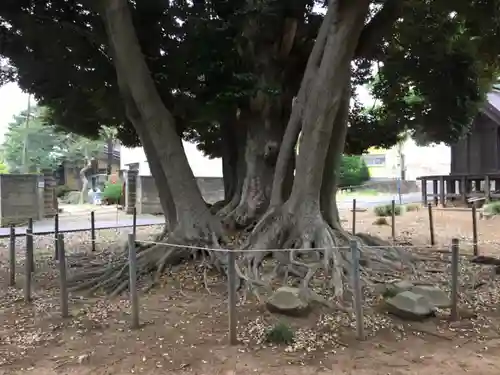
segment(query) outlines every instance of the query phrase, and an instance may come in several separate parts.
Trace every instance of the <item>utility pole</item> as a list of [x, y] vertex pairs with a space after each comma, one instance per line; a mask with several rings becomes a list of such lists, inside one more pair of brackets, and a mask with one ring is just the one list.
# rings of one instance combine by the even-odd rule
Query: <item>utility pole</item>
[[29, 141], [29, 126], [31, 107], [31, 94], [28, 94], [27, 115], [26, 114], [25, 129], [24, 142], [22, 160], [23, 172], [27, 174], [29, 173], [29, 167], [28, 163], [29, 161], [28, 157]]

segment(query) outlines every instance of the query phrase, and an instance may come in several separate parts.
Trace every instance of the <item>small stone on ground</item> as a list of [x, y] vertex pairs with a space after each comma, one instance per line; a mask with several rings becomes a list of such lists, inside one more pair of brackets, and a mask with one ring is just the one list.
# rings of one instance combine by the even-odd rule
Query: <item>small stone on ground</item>
[[306, 316], [310, 310], [310, 306], [307, 300], [301, 296], [300, 288], [289, 287], [285, 286], [277, 289], [269, 299], [267, 303], [267, 308], [270, 312], [275, 313], [292, 316]]

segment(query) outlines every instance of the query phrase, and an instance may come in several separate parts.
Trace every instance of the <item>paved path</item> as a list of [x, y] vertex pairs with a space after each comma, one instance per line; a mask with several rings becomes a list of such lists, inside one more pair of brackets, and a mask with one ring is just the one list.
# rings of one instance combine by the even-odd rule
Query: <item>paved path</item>
[[[95, 226], [96, 230], [120, 228], [128, 228], [133, 226], [133, 219], [130, 215], [126, 215], [122, 212], [111, 207], [106, 209], [96, 209]], [[89, 211], [85, 210], [80, 210], [60, 215], [59, 232], [63, 233], [89, 231], [91, 230], [90, 215]], [[393, 198], [398, 202], [399, 198], [397, 195], [379, 195], [375, 196], [356, 196], [357, 208], [368, 208], [383, 204], [389, 204]], [[44, 235], [56, 232], [55, 231], [53, 219], [44, 219], [34, 223], [33, 233], [37, 235]], [[164, 219], [162, 216], [144, 215], [137, 216], [137, 226], [160, 225], [164, 223]], [[402, 204], [416, 203], [421, 201], [421, 193], [411, 193], [402, 195]], [[338, 200], [338, 205], [339, 209], [348, 209], [352, 207], [352, 197]], [[27, 226], [20, 226], [16, 228], [16, 236], [25, 236]], [[10, 235], [10, 228], [0, 228], [0, 238], [4, 238]]]

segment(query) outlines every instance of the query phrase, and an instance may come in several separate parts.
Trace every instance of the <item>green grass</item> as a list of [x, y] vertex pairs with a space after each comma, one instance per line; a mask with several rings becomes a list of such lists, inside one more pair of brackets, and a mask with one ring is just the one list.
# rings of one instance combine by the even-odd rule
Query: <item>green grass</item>
[[278, 322], [271, 328], [266, 332], [266, 342], [277, 344], [290, 344], [293, 342], [295, 334], [294, 330], [287, 324], [283, 322]]

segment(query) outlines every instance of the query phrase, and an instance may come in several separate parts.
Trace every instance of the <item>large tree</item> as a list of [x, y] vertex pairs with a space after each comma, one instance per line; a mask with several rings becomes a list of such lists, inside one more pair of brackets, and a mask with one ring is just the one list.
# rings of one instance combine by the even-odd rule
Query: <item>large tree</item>
[[[303, 278], [305, 287], [320, 264], [330, 272], [337, 296], [342, 294], [347, 270], [343, 253], [337, 249], [352, 238], [341, 229], [335, 199], [341, 153], [359, 151], [370, 145], [393, 144], [403, 132], [411, 131], [429, 141], [452, 141], [465, 134], [498, 68], [498, 0], [457, 1], [433, 0], [328, 0], [325, 17], [313, 11], [314, 1], [294, 0], [164, 2], [130, 2], [119, 0], [67, 2], [63, 0], [37, 2], [6, 0], [0, 4], [4, 42], [3, 52], [15, 68], [10, 75], [52, 109], [59, 122], [93, 134], [104, 123], [116, 126], [122, 139], [133, 144], [136, 134], [144, 147], [163, 201], [174, 207], [168, 242], [217, 245], [225, 234], [219, 220], [206, 208], [183, 150], [180, 135], [203, 141], [201, 146], [215, 154], [215, 145], [221, 146], [232, 188], [231, 203], [221, 211], [230, 224], [246, 225], [267, 211], [253, 230], [247, 245], [254, 248], [315, 248], [322, 262], [309, 265], [296, 259], [298, 252], [274, 253], [279, 265], [276, 269]], [[159, 246], [143, 251], [141, 271], [162, 270], [165, 264], [190, 255], [188, 251]], [[239, 269], [241, 277], [251, 284], [263, 285], [260, 265], [265, 253], [249, 253]], [[378, 105], [363, 111], [353, 94], [353, 85], [369, 82]], [[390, 264], [377, 253], [363, 248], [366, 265]], [[224, 255], [209, 252], [209, 264], [224, 264]], [[124, 287], [117, 276], [105, 285]], [[395, 256], [395, 252], [386, 251], [386, 257]], [[54, 40], [48, 47], [43, 38]]]
[[74, 134], [66, 132], [51, 123], [47, 123], [47, 109], [35, 106], [28, 111], [23, 111], [15, 116], [8, 126], [2, 148], [4, 158], [11, 172], [21, 172], [25, 168], [30, 171], [35, 172], [45, 170], [54, 170], [64, 162], [68, 162], [80, 167], [84, 167], [85, 160], [104, 152], [105, 141], [101, 139], [90, 139]]

